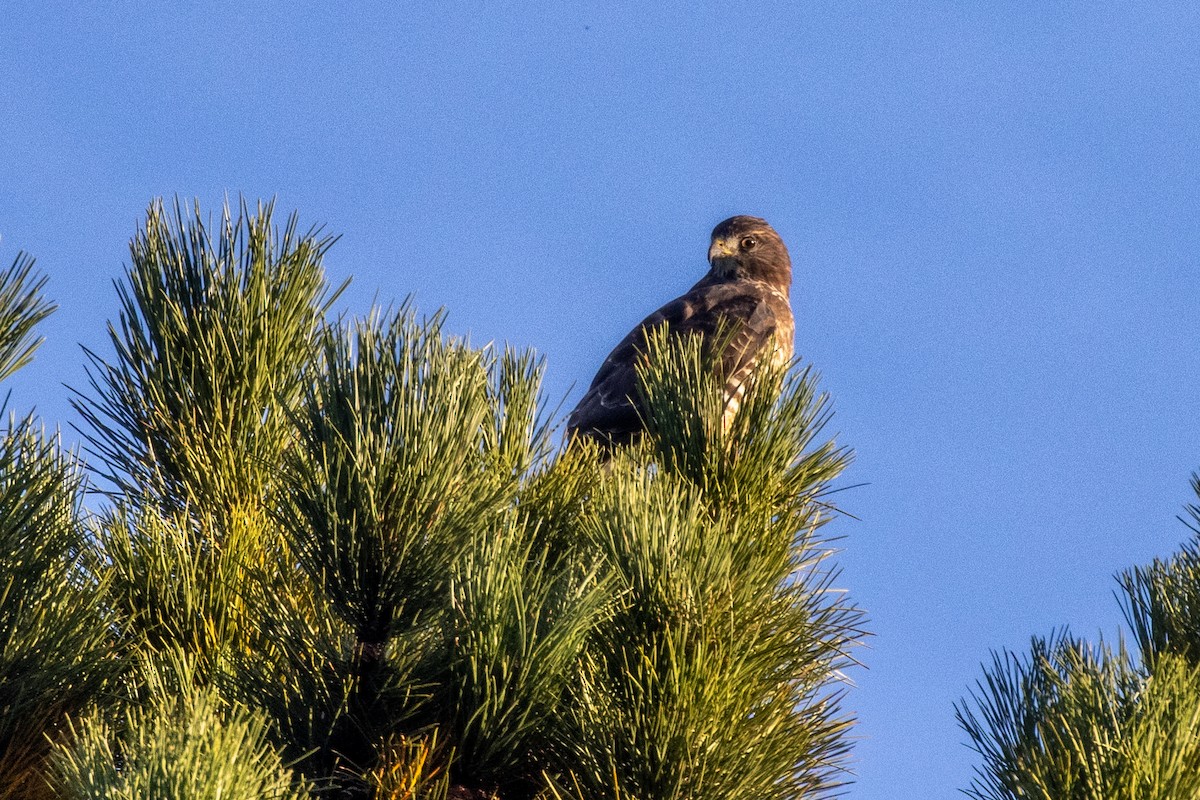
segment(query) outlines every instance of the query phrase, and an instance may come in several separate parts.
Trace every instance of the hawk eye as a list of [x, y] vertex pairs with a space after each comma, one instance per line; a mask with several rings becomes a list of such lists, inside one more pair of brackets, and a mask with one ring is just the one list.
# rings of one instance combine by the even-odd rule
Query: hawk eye
[[747, 236], [740, 240], [740, 245], [743, 250], [751, 250], [757, 245], [757, 241], [755, 237], [751, 236]]

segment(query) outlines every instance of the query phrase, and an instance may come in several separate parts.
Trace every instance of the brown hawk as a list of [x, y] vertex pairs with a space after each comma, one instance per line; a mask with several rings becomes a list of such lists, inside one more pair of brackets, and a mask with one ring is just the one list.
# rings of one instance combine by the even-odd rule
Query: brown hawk
[[671, 337], [688, 334], [710, 337], [726, 329], [732, 334], [719, 358], [719, 370], [726, 381], [727, 416], [736, 412], [746, 378], [763, 358], [787, 362], [793, 355], [794, 322], [789, 299], [792, 264], [783, 241], [764, 219], [738, 215], [720, 223], [713, 231], [709, 251], [710, 271], [684, 295], [671, 301], [646, 318], [618, 344], [602, 364], [587, 392], [568, 418], [568, 440], [576, 436], [589, 436], [606, 445], [625, 445], [644, 429], [641, 401], [637, 387], [636, 361], [645, 350], [648, 331], [666, 324]]

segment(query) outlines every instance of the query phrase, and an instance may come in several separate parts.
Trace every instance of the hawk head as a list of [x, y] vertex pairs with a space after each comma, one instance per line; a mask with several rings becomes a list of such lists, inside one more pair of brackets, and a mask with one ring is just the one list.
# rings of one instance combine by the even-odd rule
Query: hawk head
[[781, 291], [786, 295], [791, 283], [791, 266], [789, 254], [781, 238], [764, 219], [748, 216], [736, 216], [723, 221], [714, 228], [709, 251], [709, 260], [714, 274], [722, 278], [750, 279], [764, 282]]

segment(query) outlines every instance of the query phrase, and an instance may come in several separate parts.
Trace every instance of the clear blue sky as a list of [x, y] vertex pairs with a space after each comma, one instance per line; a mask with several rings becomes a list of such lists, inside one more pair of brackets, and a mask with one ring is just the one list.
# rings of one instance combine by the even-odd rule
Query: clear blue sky
[[102, 348], [130, 238], [152, 196], [196, 197], [215, 211], [225, 194], [267, 197], [342, 236], [326, 263], [332, 279], [356, 278], [344, 306], [358, 311], [414, 293], [421, 309], [448, 308], [454, 329], [535, 349], [547, 357], [547, 397], [573, 404], [607, 351], [640, 318], [702, 275], [710, 227], [736, 212], [767, 217], [794, 255], [798, 350], [821, 371], [837, 411], [832, 429], [858, 454], [839, 501], [861, 521], [841, 520], [843, 584], [870, 614], [874, 637], [847, 703], [860, 716], [853, 800], [956, 797], [975, 761], [953, 719], [952, 705], [978, 677], [991, 647], [1024, 648], [1029, 636], [1068, 623], [1078, 634], [1116, 633], [1113, 573], [1172, 551], [1188, 531], [1176, 520], [1200, 457], [1200, 269], [1200, 7], [1192, 3], [681, 3], [650, 8], [644, 2], [380, 4], [7, 2], [0, 16], [0, 267], [22, 249], [34, 253], [62, 310], [43, 328], [48, 340], [36, 363], [14, 382], [13, 406], [36, 406], [52, 426], [73, 421], [62, 384], [84, 386], [80, 344]]

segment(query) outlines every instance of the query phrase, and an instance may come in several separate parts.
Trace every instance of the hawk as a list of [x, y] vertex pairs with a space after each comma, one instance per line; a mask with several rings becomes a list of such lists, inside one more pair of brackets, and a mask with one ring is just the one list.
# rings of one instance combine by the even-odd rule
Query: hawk
[[745, 380], [764, 358], [780, 363], [791, 359], [793, 353], [794, 321], [789, 299], [792, 266], [784, 242], [765, 220], [749, 216], [735, 216], [720, 223], [713, 229], [708, 257], [711, 267], [708, 273], [686, 293], [661, 307], [632, 330], [606, 358], [581, 401], [571, 413], [568, 423], [568, 439], [586, 435], [608, 446], [630, 443], [644, 428], [637, 379], [636, 362], [645, 349], [648, 331], [667, 324], [670, 337], [693, 334], [711, 338], [722, 330], [732, 334], [719, 357], [719, 367], [726, 382], [727, 416], [736, 412]]

